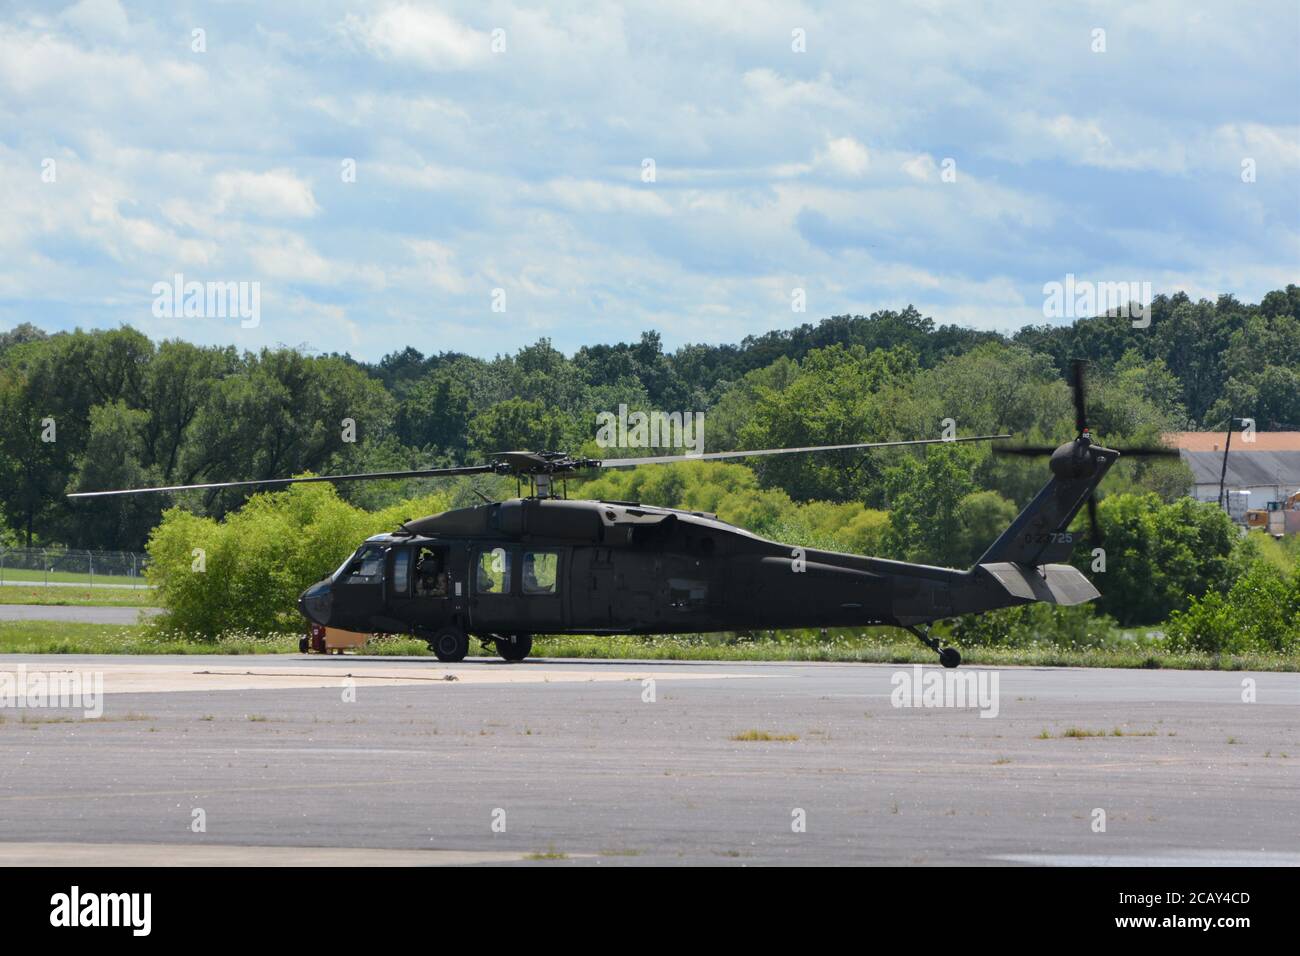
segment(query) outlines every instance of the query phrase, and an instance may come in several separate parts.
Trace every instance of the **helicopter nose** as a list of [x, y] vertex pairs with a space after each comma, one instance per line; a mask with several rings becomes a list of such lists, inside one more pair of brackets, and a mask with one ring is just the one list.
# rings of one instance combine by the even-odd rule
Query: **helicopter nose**
[[301, 613], [310, 621], [323, 626], [328, 624], [332, 609], [332, 595], [331, 584], [327, 579], [313, 585], [304, 591], [299, 598], [298, 605]]

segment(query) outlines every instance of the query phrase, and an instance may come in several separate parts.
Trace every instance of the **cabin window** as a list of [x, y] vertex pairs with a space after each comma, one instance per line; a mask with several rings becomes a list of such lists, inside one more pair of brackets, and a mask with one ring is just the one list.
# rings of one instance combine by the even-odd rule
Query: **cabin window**
[[393, 554], [393, 568], [392, 591], [395, 595], [404, 596], [409, 594], [411, 562], [411, 549], [402, 547], [395, 550]]
[[414, 566], [415, 593], [417, 597], [447, 597], [450, 577], [447, 558], [448, 549], [426, 545], [419, 547]]
[[522, 593], [527, 594], [556, 594], [559, 557], [558, 551], [525, 551], [523, 557], [521, 571]]
[[480, 551], [476, 564], [476, 591], [480, 594], [508, 594], [510, 590], [510, 553], [504, 549], [498, 548], [490, 551]]

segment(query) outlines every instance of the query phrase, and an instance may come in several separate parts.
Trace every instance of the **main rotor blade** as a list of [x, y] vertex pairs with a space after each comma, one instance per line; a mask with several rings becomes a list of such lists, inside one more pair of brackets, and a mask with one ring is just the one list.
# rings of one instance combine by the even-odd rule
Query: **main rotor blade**
[[478, 474], [494, 471], [491, 465], [472, 466], [329, 476], [305, 476], [301, 477], [205, 483], [102, 491], [68, 493], [67, 498], [86, 498], [135, 494], [249, 487], [278, 487], [299, 483], [340, 482], [346, 481], [417, 478]]
[[1180, 457], [1180, 450], [1165, 446], [1137, 446], [1118, 450], [1126, 457]]
[[931, 439], [785, 448], [735, 451], [637, 458], [615, 458], [602, 460], [598, 466], [602, 468], [613, 468], [657, 464], [676, 463], [685, 461], [714, 460], [842, 450], [855, 450], [886, 447], [917, 446], [993, 440], [1009, 438], [1011, 435], [986, 435], [944, 439]]
[[[1137, 446], [1126, 448], [1116, 448], [1106, 445], [1110, 450], [1119, 452], [1122, 456], [1135, 458], [1150, 457], [1179, 457], [1180, 453], [1177, 449], [1173, 449], [1166, 446]], [[1029, 457], [1048, 456], [1055, 452], [1059, 446], [995, 446], [991, 449], [994, 453]]]
[[[990, 435], [945, 439], [933, 439], [708, 453], [700, 455], [693, 455], [614, 459], [599, 461], [553, 456], [564, 459], [553, 462], [544, 455], [526, 452], [497, 453], [489, 464], [456, 467], [329, 476], [314, 476], [222, 482], [69, 493], [69, 498], [88, 498], [135, 494], [235, 488], [273, 488], [299, 483], [311, 483], [458, 476], [490, 473], [499, 474], [550, 474], [559, 476], [592, 468], [613, 468], [697, 460], [712, 460], [838, 450], [852, 450], [882, 447], [911, 446], [1004, 439], [1011, 435]], [[512, 458], [537, 459], [537, 471], [521, 468]]]
[[1032, 457], [1049, 456], [1055, 452], [1058, 446], [995, 446], [991, 447], [994, 453], [1001, 454]]

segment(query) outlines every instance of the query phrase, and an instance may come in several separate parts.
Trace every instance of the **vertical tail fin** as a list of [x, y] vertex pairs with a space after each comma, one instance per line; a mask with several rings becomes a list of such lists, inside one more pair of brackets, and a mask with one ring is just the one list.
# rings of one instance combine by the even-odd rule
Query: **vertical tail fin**
[[1061, 446], [1051, 456], [1053, 478], [978, 560], [977, 565], [1007, 562], [1028, 566], [1036, 566], [1068, 560], [1075, 544], [1069, 525], [1119, 455], [1116, 451], [1092, 444], [1086, 437]]

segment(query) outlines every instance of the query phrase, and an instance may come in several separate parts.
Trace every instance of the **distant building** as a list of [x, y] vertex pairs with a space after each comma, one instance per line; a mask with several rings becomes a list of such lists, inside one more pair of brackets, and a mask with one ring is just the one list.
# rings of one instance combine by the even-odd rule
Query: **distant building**
[[[1269, 502], [1284, 499], [1300, 488], [1300, 432], [1256, 432], [1253, 441], [1246, 441], [1239, 429], [1233, 433], [1229, 450], [1224, 486], [1233, 516], [1243, 521], [1246, 509], [1264, 509]], [[1192, 496], [1199, 500], [1217, 502], [1219, 498], [1220, 476], [1223, 468], [1225, 431], [1168, 433], [1164, 437], [1165, 444], [1178, 448], [1193, 474]]]

